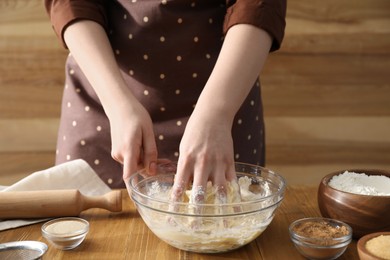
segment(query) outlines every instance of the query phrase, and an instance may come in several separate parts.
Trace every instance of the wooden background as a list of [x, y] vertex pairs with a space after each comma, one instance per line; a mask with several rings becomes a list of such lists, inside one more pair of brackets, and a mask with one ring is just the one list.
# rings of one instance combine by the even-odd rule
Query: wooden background
[[[286, 37], [280, 51], [271, 55], [261, 76], [262, 80], [266, 119], [267, 151], [267, 167], [280, 172], [290, 184], [317, 184], [322, 176], [332, 171], [354, 168], [375, 168], [390, 169], [390, 0], [288, 0]], [[67, 53], [58, 43], [50, 24], [41, 0], [0, 0], [0, 185], [8, 185], [35, 171], [51, 167], [54, 162], [56, 135], [59, 119], [61, 98], [64, 79], [64, 64]]]

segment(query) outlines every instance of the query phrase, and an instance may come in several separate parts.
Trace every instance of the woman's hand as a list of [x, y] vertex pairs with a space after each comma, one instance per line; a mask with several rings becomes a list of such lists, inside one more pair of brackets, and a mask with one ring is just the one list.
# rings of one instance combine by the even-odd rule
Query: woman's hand
[[203, 203], [207, 181], [211, 181], [218, 189], [219, 198], [223, 203], [225, 191], [226, 182], [235, 179], [233, 143], [231, 133], [233, 119], [255, 82], [264, 64], [270, 49], [272, 40], [269, 34], [263, 30], [249, 24], [239, 24], [233, 26], [228, 30], [222, 48], [215, 66], [199, 98], [194, 111], [186, 127], [184, 135], [180, 145], [180, 153], [177, 172], [172, 195], [172, 200], [179, 200], [187, 185], [191, 180], [193, 181], [192, 198], [194, 203]]
[[193, 184], [191, 201], [198, 203], [203, 203], [208, 180], [210, 180], [217, 189], [217, 199], [222, 203], [226, 201], [226, 181], [231, 181], [236, 178], [233, 155], [233, 143], [231, 133], [231, 123], [226, 121], [216, 113], [209, 112], [205, 114], [199, 113], [194, 113], [187, 124], [180, 146], [180, 154], [174, 188], [173, 195], [173, 200], [178, 201], [182, 196], [182, 194], [193, 177]]
[[155, 174], [157, 158], [157, 149], [154, 136], [152, 121], [146, 109], [136, 100], [130, 101], [131, 98], [124, 100], [123, 104], [116, 104], [116, 113], [111, 113], [110, 121], [112, 148], [112, 157], [123, 165], [123, 178], [126, 184], [131, 174], [142, 168], [146, 168], [149, 174]]
[[109, 118], [111, 130], [112, 150], [112, 155], [114, 159], [123, 164], [124, 169], [123, 174], [123, 178], [127, 186], [127, 180], [131, 174], [137, 171], [139, 166], [145, 167], [152, 174], [155, 172], [157, 159], [157, 151], [154, 137], [152, 124], [150, 116], [126, 85], [115, 59], [109, 40], [104, 30], [98, 23], [88, 20], [80, 20], [68, 26], [64, 33], [64, 39], [73, 56], [97, 94], [106, 114]]

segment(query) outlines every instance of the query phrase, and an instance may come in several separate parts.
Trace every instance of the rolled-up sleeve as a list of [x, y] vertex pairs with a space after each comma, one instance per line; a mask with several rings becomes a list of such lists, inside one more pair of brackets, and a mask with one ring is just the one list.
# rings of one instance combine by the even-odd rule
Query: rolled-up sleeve
[[59, 39], [66, 49], [66, 43], [64, 42], [63, 35], [65, 30], [69, 25], [78, 20], [91, 20], [96, 22], [102, 25], [107, 31], [107, 17], [105, 9], [105, 4], [106, 0], [45, 0], [45, 7], [48, 14], [50, 18], [52, 26]]
[[285, 19], [286, 15], [286, 9], [287, 5], [286, 0], [232, 0], [228, 1], [228, 7], [224, 23], [224, 33], [228, 32], [229, 28], [237, 24], [250, 24], [260, 28], [269, 33], [273, 40], [271, 48], [271, 52], [280, 48], [284, 35], [286, 23]]

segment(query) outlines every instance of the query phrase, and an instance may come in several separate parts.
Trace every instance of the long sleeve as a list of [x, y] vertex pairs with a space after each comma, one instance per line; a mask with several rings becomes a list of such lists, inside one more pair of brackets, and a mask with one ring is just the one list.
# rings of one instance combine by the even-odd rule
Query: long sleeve
[[280, 48], [284, 36], [284, 32], [286, 24], [285, 20], [287, 4], [285, 0], [227, 0], [228, 8], [224, 23], [224, 32], [226, 33], [232, 25], [241, 24], [251, 24], [264, 30], [270, 34], [273, 40], [271, 48], [271, 52]]
[[66, 47], [66, 45], [63, 39], [63, 34], [67, 26], [74, 22], [78, 20], [91, 20], [97, 22], [107, 30], [107, 17], [105, 9], [106, 0], [45, 0], [45, 7], [47, 12], [49, 16], [54, 30], [62, 44]]

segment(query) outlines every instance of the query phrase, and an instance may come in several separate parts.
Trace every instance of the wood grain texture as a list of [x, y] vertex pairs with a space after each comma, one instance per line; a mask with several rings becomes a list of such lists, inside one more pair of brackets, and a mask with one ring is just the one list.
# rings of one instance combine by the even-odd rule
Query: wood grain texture
[[388, 70], [390, 66], [390, 55], [370, 55], [366, 56], [354, 55], [292, 55], [277, 53], [270, 55], [261, 77], [263, 98], [266, 116], [281, 116], [285, 115], [298, 116], [382, 116], [390, 116], [390, 104], [389, 100], [390, 92], [390, 74]]
[[389, 54], [390, 40], [390, 5], [389, 1], [383, 0], [375, 0], [371, 1], [361, 0], [352, 1], [348, 0], [337, 1], [337, 0], [324, 1], [318, 0], [294, 0], [288, 1], [286, 35], [281, 52], [296, 54], [310, 53], [311, 54], [339, 54], [343, 55], [348, 54], [354, 55], [373, 54]]
[[[318, 196], [318, 204], [321, 214], [326, 217], [340, 220], [350, 225], [353, 231], [353, 236], [357, 239], [365, 235], [372, 233], [384, 231], [390, 231], [390, 196], [372, 196], [356, 194], [341, 191], [333, 188], [328, 184], [332, 177], [344, 173], [341, 171], [336, 171], [325, 176], [319, 185]], [[353, 169], [349, 169], [349, 171], [359, 173], [364, 173], [370, 176], [385, 176], [390, 177], [390, 171], [371, 169], [372, 170], [362, 169]]]
[[79, 190], [73, 189], [68, 189], [66, 190], [48, 190], [14, 191], [0, 192], [0, 215], [2, 219], [25, 219], [63, 217], [68, 217], [77, 216], [83, 211], [92, 208], [100, 208], [115, 212], [122, 212], [122, 194], [120, 190], [113, 190], [101, 196], [89, 196], [82, 194]]
[[49, 168], [53, 166], [55, 161], [55, 154], [53, 151], [47, 152], [42, 152], [36, 149], [36, 151], [30, 152], [8, 152], [10, 151], [0, 153], [0, 185], [7, 186], [11, 185], [16, 182], [25, 177], [37, 171]]
[[[291, 186], [287, 188], [285, 197], [273, 220], [266, 230], [253, 242], [239, 249], [230, 252], [218, 254], [200, 254], [182, 251], [170, 246], [159, 239], [151, 232], [141, 219], [127, 193], [123, 190], [123, 213], [112, 213], [99, 209], [90, 209], [79, 215], [90, 222], [90, 230], [84, 242], [75, 250], [62, 251], [50, 246], [45, 256], [48, 259], [137, 259], [182, 260], [186, 259], [197, 260], [209, 260], [213, 259], [230, 260], [263, 260], [286, 259], [296, 260], [304, 259], [295, 248], [289, 237], [288, 226], [295, 220], [299, 218], [321, 216], [317, 204], [317, 186]], [[27, 240], [47, 241], [42, 237], [40, 230], [42, 223], [1, 232], [0, 243], [22, 239]], [[357, 241], [353, 240], [345, 252], [339, 259], [358, 259], [356, 246]]]
[[0, 132], [2, 133], [0, 136], [0, 144], [1, 142], [0, 152], [24, 152], [28, 151], [32, 152], [38, 150], [43, 152], [54, 151], [56, 146], [56, 141], [59, 122], [58, 118], [37, 118], [31, 119], [25, 118], [27, 119], [0, 119]]
[[[390, 170], [390, 72], [390, 0], [332, 0], [328, 1], [312, 0], [292, 0], [288, 2], [285, 39], [280, 50], [271, 54], [261, 74], [262, 90], [265, 114], [267, 150], [267, 167], [283, 171], [290, 183], [315, 183], [329, 170], [335, 170], [339, 167], [358, 165], [363, 168], [375, 166]], [[29, 173], [53, 166], [64, 79], [64, 65], [68, 52], [62, 48], [53, 31], [41, 0], [0, 0], [0, 185], [9, 185]]]

